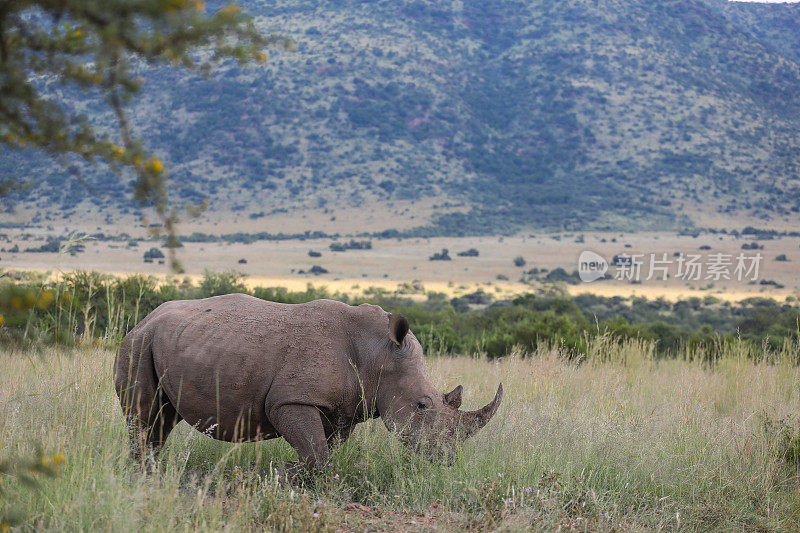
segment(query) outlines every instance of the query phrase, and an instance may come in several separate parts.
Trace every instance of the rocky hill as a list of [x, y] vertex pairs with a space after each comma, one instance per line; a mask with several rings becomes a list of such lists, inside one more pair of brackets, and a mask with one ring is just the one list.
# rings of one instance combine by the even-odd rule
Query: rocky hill
[[[416, 203], [427, 201], [428, 216], [396, 227], [426, 226], [415, 233], [461, 234], [514, 231], [525, 228], [680, 228], [714, 216], [733, 227], [743, 216], [774, 224], [800, 220], [800, 139], [800, 5], [758, 5], [710, 0], [623, 1], [619, 0], [485, 0], [241, 1], [266, 32], [278, 32], [296, 40], [296, 52], [275, 52], [266, 66], [242, 69], [232, 64], [208, 80], [179, 70], [142, 68], [146, 91], [131, 109], [136, 130], [167, 161], [175, 202], [210, 200], [215, 211], [248, 213], [253, 220], [276, 213], [316, 211], [334, 217], [340, 211], [404, 202], [413, 207], [395, 216], [408, 217]], [[0, 154], [0, 174], [34, 180], [36, 187], [9, 200], [41, 211], [43, 217], [71, 215], [87, 196], [87, 190], [43, 156], [22, 152]], [[110, 218], [136, 210], [128, 204], [128, 186], [104, 169], [85, 169], [88, 182], [105, 193], [89, 197]], [[51, 88], [104, 125], [113, 118], [100, 101], [77, 100], [66, 89]]]

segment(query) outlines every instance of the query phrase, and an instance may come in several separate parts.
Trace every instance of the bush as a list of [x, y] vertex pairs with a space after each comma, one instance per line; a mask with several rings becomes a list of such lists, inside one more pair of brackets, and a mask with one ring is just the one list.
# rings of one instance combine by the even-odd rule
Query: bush
[[341, 243], [337, 242], [331, 243], [329, 247], [331, 251], [340, 252], [351, 250], [367, 250], [372, 249], [372, 241], [362, 241], [350, 240], [349, 242]]
[[166, 258], [164, 254], [159, 248], [153, 247], [144, 252], [144, 258], [145, 262], [152, 262], [153, 259], [161, 259]]
[[522, 256], [518, 256], [513, 259], [513, 264], [517, 267], [523, 267], [526, 265], [526, 261]]
[[85, 251], [85, 246], [80, 242], [76, 242], [61, 238], [46, 237], [46, 243], [38, 247], [30, 247], [25, 249], [25, 252], [38, 253], [59, 253], [62, 249], [62, 244], [64, 248], [63, 251], [72, 255]]
[[208, 297], [236, 293], [247, 293], [247, 289], [242, 282], [247, 275], [233, 271], [222, 273], [213, 273], [206, 270], [202, 281], [199, 288], [199, 297], [203, 298]]
[[581, 281], [577, 271], [573, 271], [572, 273], [567, 273], [562, 267], [558, 267], [548, 272], [544, 277], [544, 280], [548, 282], [563, 282], [574, 285], [579, 284]]
[[435, 253], [429, 257], [429, 261], [449, 261], [452, 259], [449, 255], [449, 251], [446, 249], [442, 249], [441, 252]]
[[[192, 299], [231, 293], [246, 293], [265, 300], [286, 303], [300, 303], [322, 298], [334, 299], [354, 304], [369, 302], [406, 316], [427, 353], [483, 353], [490, 357], [502, 357], [518, 345], [526, 352], [541, 346], [557, 346], [567, 357], [586, 352], [589, 340], [605, 334], [614, 342], [636, 339], [654, 341], [661, 356], [685, 355], [686, 350], [699, 351], [711, 362], [733, 342], [749, 348], [754, 357], [764, 357], [763, 345], [768, 352], [796, 345], [800, 340], [796, 325], [800, 319], [800, 310], [797, 306], [762, 298], [752, 298], [737, 304], [723, 304], [713, 298], [695, 298], [674, 302], [641, 298], [606, 298], [594, 295], [564, 296], [556, 293], [540, 295], [528, 294], [501, 301], [481, 290], [449, 300], [443, 293], [429, 293], [426, 301], [416, 301], [407, 296], [369, 288], [359, 299], [309, 286], [305, 291], [292, 292], [280, 287], [258, 287], [251, 291], [244, 285], [244, 275], [236, 272], [214, 273], [207, 271], [198, 286], [193, 285], [189, 279], [159, 283], [154, 277], [141, 275], [122, 278], [91, 272], [74, 272], [53, 283], [33, 274], [13, 273], [0, 281], [0, 344], [33, 343], [71, 345], [83, 337], [101, 339], [113, 346], [142, 318], [163, 302], [178, 299]], [[549, 272], [557, 279], [573, 278], [561, 268]], [[308, 273], [323, 274], [328, 271], [316, 264]], [[421, 286], [410, 286], [409, 292], [418, 293], [425, 289]]]

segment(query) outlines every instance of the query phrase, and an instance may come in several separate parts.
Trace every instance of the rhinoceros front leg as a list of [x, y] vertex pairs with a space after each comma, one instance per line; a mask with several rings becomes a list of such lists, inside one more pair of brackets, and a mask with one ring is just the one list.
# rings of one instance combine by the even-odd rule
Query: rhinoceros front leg
[[291, 404], [278, 407], [270, 411], [269, 418], [272, 425], [285, 440], [294, 448], [298, 455], [299, 469], [295, 467], [289, 467], [289, 475], [309, 473], [315, 469], [324, 465], [328, 461], [329, 450], [323, 425], [319, 410], [315, 406]]

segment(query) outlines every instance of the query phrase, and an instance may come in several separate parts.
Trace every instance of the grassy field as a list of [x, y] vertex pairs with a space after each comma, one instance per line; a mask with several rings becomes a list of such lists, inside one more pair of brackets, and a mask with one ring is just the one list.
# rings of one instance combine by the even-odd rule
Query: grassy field
[[19, 511], [24, 529], [133, 531], [189, 530], [391, 530], [401, 528], [423, 530], [569, 530], [610, 531], [677, 530], [796, 531], [800, 528], [800, 370], [782, 357], [756, 363], [732, 351], [712, 367], [690, 360], [654, 360], [652, 347], [633, 342], [620, 347], [600, 337], [579, 363], [560, 358], [557, 350], [543, 350], [525, 359], [515, 355], [492, 363], [465, 357], [429, 359], [429, 372], [440, 390], [464, 383], [466, 409], [486, 402], [502, 380], [507, 394], [500, 412], [480, 434], [465, 444], [459, 461], [451, 468], [434, 465], [404, 450], [377, 421], [363, 425], [335, 453], [313, 488], [291, 489], [277, 484], [272, 469], [294, 454], [282, 439], [258, 444], [232, 445], [211, 440], [183, 424], [172, 434], [155, 473], [145, 477], [128, 463], [124, 423], [112, 389], [110, 375], [113, 353], [100, 347], [1, 352], [0, 363], [0, 458], [30, 457], [37, 442], [50, 454], [60, 452], [67, 457], [58, 477], [42, 480], [38, 489], [31, 489], [8, 476], [0, 477], [0, 512]]
[[[724, 300], [735, 301], [754, 296], [768, 296], [781, 300], [800, 291], [797, 265], [800, 260], [800, 237], [785, 237], [758, 241], [759, 250], [742, 250], [742, 246], [755, 243], [754, 238], [707, 234], [696, 237], [671, 233], [577, 233], [449, 238], [373, 239], [370, 250], [330, 251], [331, 239], [271, 241], [259, 241], [252, 243], [187, 243], [177, 251], [187, 275], [197, 278], [207, 269], [216, 272], [233, 270], [247, 274], [250, 285], [282, 286], [301, 291], [308, 282], [350, 294], [373, 285], [393, 292], [403, 283], [417, 281], [427, 290], [457, 295], [481, 289], [502, 297], [527, 292], [542, 285], [525, 274], [533, 268], [551, 271], [560, 267], [570, 274], [577, 269], [579, 255], [586, 250], [594, 251], [610, 261], [616, 254], [644, 254], [638, 259], [644, 262], [640, 284], [621, 279], [565, 286], [571, 294], [590, 292], [607, 296], [635, 296], [674, 299], [711, 295]], [[85, 251], [75, 255], [24, 251], [44, 244], [45, 229], [22, 231], [0, 246], [3, 268], [57, 273], [78, 270], [93, 270], [120, 275], [142, 273], [164, 276], [169, 273], [167, 264], [143, 263], [143, 254], [158, 242], [143, 242], [132, 248], [121, 242], [85, 240]], [[708, 278], [706, 269], [697, 281], [678, 279], [674, 253], [699, 254], [706, 266], [715, 254], [724, 254], [732, 258], [742, 253], [748, 256], [762, 255], [757, 281], [736, 278], [715, 280]], [[651, 254], [658, 258], [666, 254], [671, 261], [668, 279], [647, 279]], [[444, 249], [448, 249], [453, 261], [429, 261], [430, 257]], [[479, 257], [459, 257], [457, 253], [474, 248], [479, 251]], [[308, 272], [316, 264], [329, 272], [314, 276]], [[525, 260], [525, 265], [516, 266], [513, 260], [519, 256]], [[309, 257], [309, 251], [320, 253], [320, 257]], [[786, 260], [775, 260], [784, 255]]]

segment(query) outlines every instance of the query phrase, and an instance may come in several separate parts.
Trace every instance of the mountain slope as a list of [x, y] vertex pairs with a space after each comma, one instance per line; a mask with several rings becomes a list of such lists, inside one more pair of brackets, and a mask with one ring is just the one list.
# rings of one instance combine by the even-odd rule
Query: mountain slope
[[[744, 215], [770, 221], [797, 221], [800, 208], [797, 129], [800, 124], [800, 71], [790, 29], [800, 22], [800, 8], [784, 5], [764, 23], [758, 8], [689, 0], [652, 2], [571, 0], [562, 2], [501, 0], [243, 2], [264, 30], [290, 35], [298, 44], [297, 52], [276, 54], [266, 68], [243, 69], [230, 65], [210, 81], [174, 70], [143, 70], [147, 92], [132, 110], [136, 130], [168, 161], [176, 200], [196, 201], [209, 196], [215, 209], [267, 214], [302, 209], [334, 214], [347, 210], [431, 198], [434, 206], [420, 224], [433, 226], [424, 232], [453, 234], [514, 231], [523, 228], [656, 228], [685, 226], [698, 219], [693, 209], [721, 213], [731, 222]], [[43, 157], [8, 152], [0, 157], [0, 173], [36, 178], [41, 185], [19, 201], [70, 210], [87, 194], [79, 185], [62, 186], [68, 178]], [[125, 192], [106, 171], [87, 170], [88, 181], [113, 194], [95, 199], [112, 217], [125, 208]], [[111, 124], [111, 116], [99, 104], [87, 104], [99, 124]], [[382, 228], [417, 225], [407, 221], [385, 221]], [[397, 217], [413, 216], [414, 207]]]

